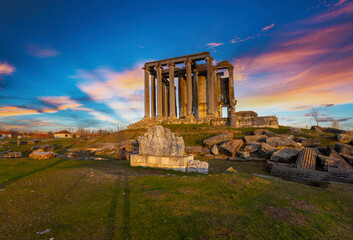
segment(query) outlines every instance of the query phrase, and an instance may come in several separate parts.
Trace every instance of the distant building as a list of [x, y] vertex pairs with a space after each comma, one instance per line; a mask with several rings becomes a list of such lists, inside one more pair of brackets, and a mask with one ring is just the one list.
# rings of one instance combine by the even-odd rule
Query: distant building
[[10, 132], [4, 131], [0, 131], [0, 139], [11, 138], [12, 138], [12, 133]]
[[62, 130], [64, 131], [56, 132], [54, 134], [54, 138], [72, 138], [74, 137], [73, 134], [66, 130]]

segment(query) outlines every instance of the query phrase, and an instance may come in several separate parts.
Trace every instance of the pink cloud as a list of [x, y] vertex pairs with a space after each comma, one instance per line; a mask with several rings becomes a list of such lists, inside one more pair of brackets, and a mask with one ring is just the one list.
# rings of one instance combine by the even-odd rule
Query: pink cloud
[[275, 26], [275, 23], [271, 23], [273, 24], [267, 26], [263, 28], [262, 27], [262, 32], [268, 31], [269, 30]]
[[60, 55], [60, 52], [50, 46], [40, 47], [36, 45], [32, 44], [27, 44], [26, 47], [27, 53], [33, 56], [41, 58], [45, 58], [54, 57]]
[[225, 43], [220, 43], [212, 42], [207, 44], [206, 45], [206, 46], [211, 47], [211, 48], [220, 46], [224, 44]]
[[252, 39], [256, 38], [254, 36], [250, 36], [248, 37], [247, 37], [243, 39], [239, 38], [240, 37], [236, 37], [230, 41], [232, 42], [230, 43], [235, 43], [242, 42]]
[[283, 110], [298, 110], [298, 106], [305, 106], [309, 108], [313, 106], [319, 106], [326, 102], [330, 102], [333, 104], [341, 104], [353, 102], [353, 81], [353, 70], [352, 66], [353, 58], [352, 52], [353, 46], [350, 42], [353, 36], [353, 24], [348, 20], [339, 24], [328, 24], [324, 27], [316, 26], [318, 27], [307, 29], [305, 24], [303, 29], [294, 33], [286, 33], [286, 36], [291, 36], [291, 39], [286, 38], [282, 38], [283, 34], [279, 33], [279, 40], [266, 48], [259, 54], [233, 59], [232, 62], [235, 66], [234, 76], [236, 80], [236, 88], [243, 89], [238, 93], [239, 105], [240, 108], [264, 109], [264, 107], [279, 108]]
[[6, 62], [2, 63], [0, 63], [0, 75], [8, 75], [14, 72], [15, 71], [15, 67], [14, 67]]

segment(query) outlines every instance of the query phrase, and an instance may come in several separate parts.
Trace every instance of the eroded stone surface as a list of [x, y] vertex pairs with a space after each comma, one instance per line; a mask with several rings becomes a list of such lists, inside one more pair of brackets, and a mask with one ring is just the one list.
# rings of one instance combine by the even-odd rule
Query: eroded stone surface
[[5, 151], [5, 152], [0, 153], [0, 158], [18, 158], [22, 157], [22, 153], [20, 152]]
[[337, 153], [342, 154], [348, 155], [352, 155], [353, 152], [352, 147], [346, 144], [338, 143], [336, 143], [334, 148]]
[[218, 155], [219, 154], [219, 150], [217, 145], [214, 145], [211, 150], [211, 153], [215, 155]]
[[343, 143], [348, 143], [353, 142], [353, 135], [345, 134], [340, 134], [336, 136], [337, 140]]
[[217, 144], [233, 139], [233, 135], [230, 133], [223, 133], [225, 134], [221, 134], [205, 139], [203, 142], [205, 145], [211, 147]]
[[292, 146], [298, 148], [300, 147], [296, 142], [292, 140], [287, 137], [270, 137], [266, 139], [266, 143], [274, 147], [279, 147]]
[[148, 132], [138, 138], [139, 146], [139, 154], [143, 155], [166, 156], [183, 156], [185, 148], [184, 141], [182, 137], [178, 137], [168, 129], [159, 125], [152, 128], [148, 129]]
[[45, 145], [41, 145], [33, 146], [31, 149], [31, 151], [36, 151], [43, 152], [54, 151], [55, 149], [55, 147], [51, 145], [47, 144], [43, 144]]
[[239, 139], [235, 139], [237, 140], [231, 140], [220, 145], [220, 150], [225, 154], [231, 157], [234, 157], [237, 151], [241, 148], [244, 143], [243, 140]]
[[36, 159], [46, 159], [50, 158], [55, 157], [56, 154], [53, 152], [43, 152], [36, 151], [32, 152], [30, 155], [29, 153], [29, 158]]
[[208, 174], [208, 172], [209, 164], [207, 162], [196, 160], [190, 160], [188, 163], [187, 168], [187, 172], [195, 172], [199, 173]]
[[279, 150], [272, 154], [271, 159], [271, 161], [287, 163], [296, 158], [299, 152], [299, 150], [290, 148], [284, 148], [280, 150]]
[[266, 140], [267, 136], [265, 135], [247, 135], [249, 136], [244, 136], [245, 141], [249, 143], [252, 142], [264, 142]]

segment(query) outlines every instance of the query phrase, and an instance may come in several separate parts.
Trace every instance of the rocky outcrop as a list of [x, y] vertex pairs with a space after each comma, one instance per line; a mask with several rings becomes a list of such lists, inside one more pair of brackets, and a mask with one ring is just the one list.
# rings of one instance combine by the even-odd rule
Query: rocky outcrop
[[41, 145], [33, 146], [31, 149], [31, 151], [46, 152], [54, 151], [55, 149], [55, 147], [51, 145], [47, 144], [43, 144], [45, 145]]
[[29, 158], [36, 159], [46, 159], [50, 158], [55, 157], [56, 154], [53, 152], [45, 152], [36, 151], [32, 152], [30, 155], [29, 153]]
[[203, 141], [204, 145], [209, 146], [207, 147], [211, 147], [213, 146], [229, 140], [231, 140], [233, 139], [233, 135], [230, 133], [223, 133], [225, 134], [220, 134], [206, 139]]
[[182, 137], [178, 137], [168, 129], [159, 125], [147, 130], [149, 131], [142, 136], [138, 137], [139, 149], [139, 154], [143, 155], [164, 156], [183, 156], [185, 148], [184, 141]]
[[207, 162], [196, 160], [190, 160], [187, 165], [186, 173], [187, 172], [193, 172], [205, 174], [209, 174], [208, 173], [209, 164]]
[[271, 159], [271, 161], [287, 163], [295, 159], [296, 159], [297, 156], [299, 152], [299, 150], [290, 148], [285, 148], [281, 149], [272, 154]]
[[22, 157], [22, 153], [20, 152], [5, 151], [5, 152], [0, 153], [0, 158], [18, 158]]
[[243, 140], [239, 139], [235, 139], [237, 140], [231, 140], [224, 143], [220, 145], [220, 148], [221, 152], [231, 157], [234, 157], [237, 151], [242, 147], [244, 143]]

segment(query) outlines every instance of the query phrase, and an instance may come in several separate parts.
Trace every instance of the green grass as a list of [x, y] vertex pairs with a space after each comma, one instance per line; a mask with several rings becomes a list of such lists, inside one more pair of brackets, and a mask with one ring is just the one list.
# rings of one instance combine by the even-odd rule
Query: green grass
[[[215, 174], [205, 175], [177, 173], [169, 171], [129, 167], [126, 161], [103, 162], [81, 161], [71, 159], [52, 164], [61, 159], [35, 160], [24, 159], [0, 159], [0, 184], [11, 179], [17, 179], [4, 187], [0, 194], [0, 239], [48, 239], [52, 237], [56, 239], [294, 239], [353, 239], [353, 230], [351, 222], [353, 218], [353, 207], [351, 203], [353, 195], [353, 185], [333, 183], [331, 187], [322, 189], [285, 181], [270, 180], [254, 176], [245, 172], [262, 172], [261, 163], [250, 165], [219, 160], [209, 160], [212, 169], [220, 171], [231, 165], [239, 172], [234, 174]], [[37, 236], [36, 232], [51, 228], [49, 233]]]

